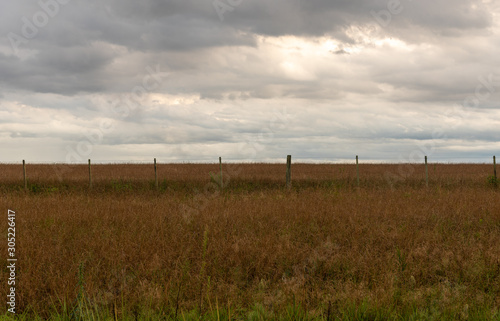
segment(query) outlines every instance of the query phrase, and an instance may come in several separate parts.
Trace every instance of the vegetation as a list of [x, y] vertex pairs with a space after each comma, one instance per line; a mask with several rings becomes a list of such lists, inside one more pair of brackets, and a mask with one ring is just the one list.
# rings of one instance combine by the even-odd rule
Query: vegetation
[[[500, 216], [499, 187], [490, 183], [491, 165], [437, 164], [429, 167], [430, 183], [426, 189], [423, 166], [416, 165], [364, 165], [360, 167], [361, 187], [357, 187], [355, 166], [351, 165], [292, 165], [292, 190], [285, 189], [285, 166], [276, 164], [251, 164], [224, 166], [224, 190], [220, 190], [217, 164], [200, 165], [186, 164], [164, 165], [159, 164], [160, 187], [155, 190], [153, 165], [94, 165], [93, 189], [89, 190], [86, 166], [28, 165], [28, 191], [24, 191], [21, 165], [0, 165], [0, 192], [5, 212], [8, 208], [16, 211], [17, 294], [18, 319], [101, 320], [206, 320], [500, 320]], [[0, 245], [2, 265], [7, 267], [7, 243], [5, 239]], [[8, 285], [4, 282], [0, 287], [0, 296], [6, 298]], [[12, 319], [3, 304], [0, 310], [4, 320]], [[0, 272], [0, 280], [7, 280], [8, 270], [4, 267]], [[6, 237], [7, 219], [2, 219], [0, 227]]]

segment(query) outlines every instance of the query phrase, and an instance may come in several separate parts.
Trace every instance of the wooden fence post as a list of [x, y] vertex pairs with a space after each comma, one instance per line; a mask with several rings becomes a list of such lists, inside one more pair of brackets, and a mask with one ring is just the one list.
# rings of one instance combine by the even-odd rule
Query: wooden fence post
[[496, 163], [496, 156], [493, 156], [494, 172], [494, 176], [496, 180], [497, 178]]
[[92, 181], [91, 166], [91, 159], [88, 159], [88, 164], [89, 180], [89, 189], [93, 188], [92, 187]]
[[222, 161], [221, 157], [219, 157], [220, 173], [220, 186], [222, 192], [223, 189], [223, 176], [222, 165]]
[[430, 186], [429, 185], [428, 174], [428, 160], [426, 155], [425, 158], [425, 169], [426, 183], [426, 187]]
[[24, 185], [24, 189], [26, 190], [28, 189], [27, 184], [26, 169], [26, 167], [25, 160], [21, 161], [23, 162], [23, 169]]
[[156, 158], [154, 158], [154, 164], [155, 180], [155, 188], [158, 190], [159, 185], [158, 184], [157, 166]]
[[287, 155], [287, 162], [286, 179], [286, 186], [289, 191], [291, 188], [291, 155]]
[[358, 155], [356, 155], [356, 165], [357, 181], [357, 185], [359, 188], [360, 184], [359, 173], [359, 168]]

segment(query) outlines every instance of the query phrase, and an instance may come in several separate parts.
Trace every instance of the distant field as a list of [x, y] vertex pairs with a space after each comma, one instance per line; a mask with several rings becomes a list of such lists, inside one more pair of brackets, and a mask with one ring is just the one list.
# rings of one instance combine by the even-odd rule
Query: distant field
[[[494, 166], [478, 164], [429, 164], [429, 188], [425, 182], [424, 165], [360, 164], [360, 185], [358, 189], [355, 165], [324, 165], [292, 164], [292, 190], [285, 189], [285, 164], [224, 164], [224, 189], [219, 188], [219, 164], [158, 164], [159, 190], [155, 189], [153, 165], [92, 165], [93, 187], [88, 189], [88, 166], [44, 165], [27, 165], [28, 191], [24, 191], [22, 165], [0, 165], [0, 193], [4, 213], [0, 226], [5, 237], [0, 246], [2, 264], [7, 267], [7, 209], [16, 210], [16, 251], [18, 259], [17, 308], [25, 319], [41, 318], [130, 319], [195, 320], [201, 315], [207, 320], [301, 320], [500, 319], [500, 190], [492, 176]], [[0, 269], [0, 296], [6, 299], [8, 270]], [[6, 313], [7, 306], [3, 304], [0, 313]]]
[[[362, 186], [375, 186], [379, 187], [399, 185], [425, 185], [425, 168], [423, 164], [360, 164], [359, 168], [360, 182]], [[229, 189], [234, 188], [258, 186], [265, 187], [270, 185], [274, 187], [284, 185], [286, 168], [285, 164], [256, 164], [223, 164], [223, 178]], [[493, 176], [493, 164], [428, 164], [429, 184], [436, 186], [484, 186], [489, 176]], [[357, 185], [356, 164], [315, 164], [292, 164], [292, 180], [297, 183], [297, 187], [331, 183], [343, 186], [353, 186]], [[38, 186], [81, 187], [88, 187], [88, 165], [65, 165], [59, 164], [51, 165], [27, 164], [27, 177], [30, 184]], [[153, 164], [105, 164], [103, 165], [92, 165], [92, 178], [94, 186], [108, 187], [111, 182], [126, 182], [138, 187], [154, 184], [155, 177]], [[158, 180], [166, 188], [174, 188], [182, 186], [190, 187], [212, 182], [210, 173], [219, 175], [219, 164], [158, 164]], [[23, 170], [22, 165], [10, 165], [0, 164], [0, 182], [4, 188], [18, 186], [23, 186]]]

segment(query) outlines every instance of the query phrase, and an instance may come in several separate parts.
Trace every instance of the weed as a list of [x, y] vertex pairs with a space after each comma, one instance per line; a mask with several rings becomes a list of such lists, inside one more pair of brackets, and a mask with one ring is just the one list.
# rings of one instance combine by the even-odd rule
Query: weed
[[221, 188], [221, 173], [215, 174], [211, 172], [209, 174], [211, 182], [220, 188]]
[[493, 175], [489, 175], [491, 176], [488, 176], [487, 181], [488, 185], [492, 187], [497, 188], [499, 184], [499, 181], [497, 177]]
[[203, 235], [202, 247], [201, 266], [199, 274], [200, 286], [199, 308], [200, 314], [202, 314], [203, 292], [203, 287], [205, 278], [206, 268], [206, 258], [208, 243], [208, 227], [206, 224]]
[[119, 192], [122, 191], [130, 191], [133, 189], [132, 185], [133, 184], [129, 182], [119, 181], [112, 180], [111, 182], [111, 186], [114, 192], [115, 191]]
[[402, 252], [399, 248], [400, 247], [396, 247], [396, 253], [397, 263], [399, 267], [399, 271], [403, 273], [406, 269], [407, 265], [407, 261], [406, 254]]

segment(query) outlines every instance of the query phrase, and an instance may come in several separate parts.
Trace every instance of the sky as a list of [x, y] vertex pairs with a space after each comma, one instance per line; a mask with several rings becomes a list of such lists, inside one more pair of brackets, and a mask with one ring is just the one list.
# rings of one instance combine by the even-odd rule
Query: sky
[[145, 162], [156, 158], [162, 162], [217, 162], [219, 157], [231, 162], [268, 162], [285, 161], [288, 154], [297, 162], [353, 162], [357, 154], [365, 162], [421, 162], [426, 154], [432, 162], [491, 162], [492, 155], [500, 155], [500, 1], [494, 0], [199, 0], [2, 0], [0, 6], [0, 162], [54, 162], [83, 163], [90, 159], [96, 162]]

